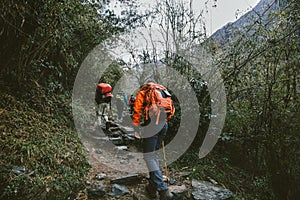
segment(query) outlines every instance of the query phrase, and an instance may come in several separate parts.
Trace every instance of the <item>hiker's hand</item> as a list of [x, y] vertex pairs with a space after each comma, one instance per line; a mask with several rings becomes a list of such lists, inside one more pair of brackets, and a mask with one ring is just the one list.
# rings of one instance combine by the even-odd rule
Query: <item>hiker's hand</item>
[[135, 132], [135, 138], [140, 139], [141, 139], [141, 132], [139, 131], [140, 132], [136, 131]]
[[134, 132], [135, 138], [140, 139], [141, 139], [141, 128], [139, 126], [135, 126], [133, 127], [135, 132], [135, 134]]

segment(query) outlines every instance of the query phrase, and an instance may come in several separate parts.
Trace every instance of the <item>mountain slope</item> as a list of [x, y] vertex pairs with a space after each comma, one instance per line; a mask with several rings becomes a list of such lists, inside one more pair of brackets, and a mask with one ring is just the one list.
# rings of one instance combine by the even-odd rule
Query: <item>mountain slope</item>
[[211, 39], [214, 39], [219, 45], [223, 45], [229, 42], [233, 39], [235, 38], [235, 33], [237, 32], [242, 33], [247, 33], [249, 28], [249, 30], [254, 28], [254, 26], [258, 26], [258, 24], [266, 24], [267, 22], [267, 16], [271, 13], [275, 12], [277, 10], [281, 7], [279, 3], [279, 1], [273, 0], [261, 0], [253, 9], [242, 16], [236, 21], [232, 23], [229, 23], [220, 29], [215, 32], [211, 37]]

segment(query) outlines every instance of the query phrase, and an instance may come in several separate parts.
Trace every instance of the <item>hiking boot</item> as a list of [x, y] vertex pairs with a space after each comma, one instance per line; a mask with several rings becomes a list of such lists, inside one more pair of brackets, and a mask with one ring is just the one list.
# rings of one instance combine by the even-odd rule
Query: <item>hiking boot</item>
[[165, 191], [161, 191], [159, 192], [160, 198], [160, 200], [172, 200], [176, 199], [174, 194], [168, 190], [163, 190]]
[[149, 197], [154, 199], [155, 197], [156, 199], [156, 189], [150, 185], [148, 184], [145, 188], [146, 192]]

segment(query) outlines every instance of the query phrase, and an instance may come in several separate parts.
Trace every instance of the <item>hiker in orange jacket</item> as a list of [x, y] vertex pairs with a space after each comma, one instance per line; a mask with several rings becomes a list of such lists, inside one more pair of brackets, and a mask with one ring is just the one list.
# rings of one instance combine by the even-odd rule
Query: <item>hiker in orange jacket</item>
[[[152, 108], [156, 106], [157, 102], [153, 102], [159, 97], [162, 98], [161, 91], [166, 88], [151, 81], [145, 85], [141, 87], [136, 97], [135, 103], [133, 108], [134, 112], [132, 117], [134, 126], [137, 132], [141, 124], [143, 128], [141, 136], [143, 138], [142, 142], [144, 157], [150, 176], [149, 183], [146, 187], [146, 191], [151, 198], [156, 198], [156, 191], [159, 191], [160, 200], [168, 200], [175, 199], [174, 194], [169, 191], [167, 186], [163, 180], [162, 174], [159, 168], [159, 162], [158, 157], [155, 152], [157, 150], [161, 147], [164, 138], [168, 129], [167, 116], [159, 111], [159, 115], [154, 115]], [[172, 110], [169, 116], [174, 115], [174, 108], [173, 103], [171, 106]], [[151, 110], [146, 108], [151, 105]], [[140, 122], [142, 117], [142, 123]], [[156, 97], [151, 97], [151, 95], [154, 96]]]

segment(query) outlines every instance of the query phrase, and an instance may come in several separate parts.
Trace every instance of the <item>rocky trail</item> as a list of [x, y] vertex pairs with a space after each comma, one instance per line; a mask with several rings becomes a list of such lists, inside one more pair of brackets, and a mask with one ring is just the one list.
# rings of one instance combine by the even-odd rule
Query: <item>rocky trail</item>
[[[98, 149], [91, 148], [87, 150], [88, 158], [91, 168], [85, 182], [86, 188], [79, 193], [76, 199], [81, 200], [94, 199], [117, 200], [150, 200], [145, 191], [145, 187], [147, 183], [147, 173], [130, 173], [110, 167], [99, 160], [99, 155], [104, 154], [100, 148]], [[192, 180], [190, 178], [191, 169], [187, 166], [179, 171], [175, 171], [172, 169], [168, 169], [169, 179], [165, 178], [170, 190], [177, 195], [177, 199], [185, 200], [196, 199], [194, 200], [207, 199], [216, 200], [229, 199], [233, 196], [232, 192], [219, 186], [217, 182], [211, 179], [211, 182]], [[103, 146], [107, 143], [108, 140], [112, 142], [117, 150], [117, 152], [128, 151], [140, 151], [140, 141], [134, 136], [133, 129], [129, 127], [132, 119], [124, 117], [121, 123], [117, 123], [106, 118], [102, 118], [98, 117], [98, 121], [93, 130], [94, 137], [99, 139], [100, 137], [95, 135], [99, 134], [100, 128], [105, 135]], [[124, 158], [125, 154], [119, 153], [117, 156], [119, 160], [119, 163], [114, 163], [114, 165], [128, 164], [128, 158]], [[157, 195], [157, 200], [159, 199], [158, 194]]]

